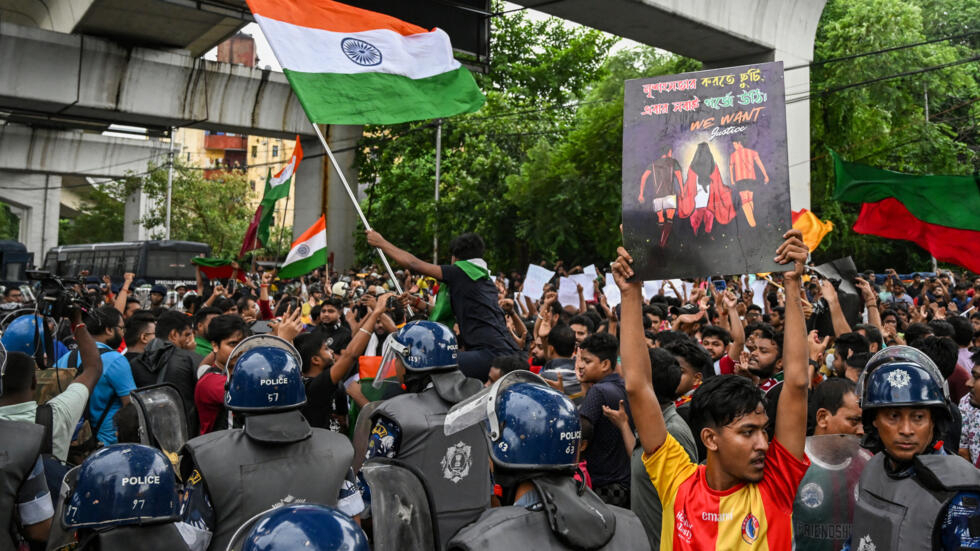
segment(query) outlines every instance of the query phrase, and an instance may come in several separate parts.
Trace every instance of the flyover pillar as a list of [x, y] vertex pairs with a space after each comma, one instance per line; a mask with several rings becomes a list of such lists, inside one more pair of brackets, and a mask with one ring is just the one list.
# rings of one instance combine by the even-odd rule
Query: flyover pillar
[[[321, 214], [326, 213], [328, 254], [334, 254], [334, 265], [340, 271], [351, 267], [354, 262], [354, 234], [359, 223], [359, 219], [341, 180], [332, 166], [322, 146], [316, 137], [303, 137], [301, 141], [305, 159], [298, 168], [295, 179], [294, 239], [313, 224]], [[348, 183], [357, 194], [358, 176], [355, 160], [355, 147], [362, 134], [362, 126], [352, 125], [329, 125], [322, 128], [329, 144], [343, 170]]]
[[18, 240], [24, 244], [29, 252], [34, 254], [35, 265], [42, 265], [45, 251], [58, 244], [58, 235], [62, 177], [54, 175], [31, 174], [0, 171], [0, 199], [9, 204], [12, 210], [20, 219], [20, 223]]

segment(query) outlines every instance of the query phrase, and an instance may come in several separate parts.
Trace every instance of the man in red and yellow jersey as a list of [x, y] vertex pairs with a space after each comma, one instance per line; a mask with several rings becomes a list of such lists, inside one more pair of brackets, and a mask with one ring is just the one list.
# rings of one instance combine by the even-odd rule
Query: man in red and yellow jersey
[[784, 378], [772, 443], [767, 439], [766, 426], [768, 421], [762, 393], [751, 380], [731, 374], [709, 378], [695, 393], [691, 403], [691, 428], [707, 449], [706, 465], [694, 464], [677, 441], [668, 433], [651, 382], [650, 360], [643, 333], [641, 284], [627, 281], [633, 274], [629, 253], [621, 248], [612, 272], [622, 293], [621, 332], [621, 357], [627, 393], [639, 437], [644, 450], [643, 462], [663, 504], [663, 522], [660, 549], [680, 551], [708, 549], [790, 550], [792, 546], [792, 508], [797, 488], [810, 463], [804, 452], [807, 413], [808, 357], [804, 319], [800, 299], [800, 279], [808, 252], [798, 230], [791, 230], [775, 254], [779, 263], [793, 263], [792, 269], [785, 273], [786, 303], [783, 364]]

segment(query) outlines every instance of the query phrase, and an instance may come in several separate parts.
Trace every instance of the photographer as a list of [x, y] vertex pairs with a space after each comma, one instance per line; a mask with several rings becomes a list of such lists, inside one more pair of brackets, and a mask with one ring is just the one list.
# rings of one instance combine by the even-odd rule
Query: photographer
[[[108, 445], [116, 443], [115, 413], [124, 405], [130, 403], [129, 393], [136, 388], [130, 365], [124, 356], [116, 351], [123, 342], [124, 327], [122, 314], [112, 306], [104, 306], [89, 312], [84, 325], [96, 342], [102, 361], [103, 371], [90, 397], [87, 415], [93, 431], [101, 443]], [[78, 361], [70, 351], [57, 361], [57, 368], [77, 367], [69, 364]], [[82, 367], [86, 367], [83, 358]]]

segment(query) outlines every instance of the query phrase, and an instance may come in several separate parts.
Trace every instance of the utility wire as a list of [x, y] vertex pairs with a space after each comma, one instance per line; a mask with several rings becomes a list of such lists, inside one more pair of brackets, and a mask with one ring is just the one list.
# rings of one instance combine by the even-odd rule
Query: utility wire
[[794, 70], [855, 59], [871, 55], [875, 55], [929, 44], [943, 41], [960, 39], [978, 34], [980, 30], [975, 30], [955, 35], [951, 35], [919, 42], [899, 45], [873, 51], [832, 58], [784, 68], [784, 71]]

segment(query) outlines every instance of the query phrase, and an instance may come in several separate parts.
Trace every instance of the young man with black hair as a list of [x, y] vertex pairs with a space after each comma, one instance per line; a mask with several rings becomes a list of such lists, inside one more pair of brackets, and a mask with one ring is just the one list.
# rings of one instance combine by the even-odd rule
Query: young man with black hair
[[863, 368], [863, 363], [859, 369], [847, 361], [856, 355], [860, 355], [866, 362], [870, 349], [870, 342], [864, 335], [858, 332], [848, 332], [838, 336], [835, 341], [835, 353], [832, 364], [832, 368], [837, 376], [844, 377], [856, 382], [861, 373], [861, 368]]
[[[677, 388], [681, 378], [681, 368], [676, 357], [665, 349], [651, 348], [649, 352], [651, 367], [651, 377], [657, 400], [661, 408], [667, 430], [682, 446], [692, 462], [699, 462], [698, 448], [695, 438], [685, 420], [681, 418], [673, 404], [677, 392], [670, 390]], [[630, 508], [640, 519], [648, 538], [651, 550], [660, 549], [663, 506], [643, 463], [643, 449], [638, 445], [631, 455], [631, 477]]]
[[876, 353], [885, 347], [883, 336], [881, 330], [876, 326], [869, 324], [858, 324], [854, 326], [854, 332], [862, 335], [869, 341], [869, 354], [873, 354]]
[[775, 331], [771, 326], [766, 325], [761, 328], [761, 333], [754, 340], [754, 347], [750, 353], [747, 368], [748, 372], [758, 378], [758, 385], [763, 392], [767, 393], [774, 387], [783, 381], [783, 343], [784, 335]]
[[583, 314], [579, 314], [574, 316], [569, 320], [568, 325], [574, 332], [576, 345], [580, 345], [587, 337], [595, 333], [595, 324], [591, 318]]
[[[599, 333], [586, 338], [581, 345], [576, 360], [576, 370], [579, 382], [590, 386], [579, 408], [579, 414], [593, 425], [594, 435], [582, 457], [587, 462], [594, 490], [604, 502], [621, 507], [629, 507], [630, 472], [629, 461], [621, 431], [603, 412], [603, 406], [616, 410], [627, 398], [623, 379], [616, 371], [618, 355], [618, 342], [615, 336], [608, 333]], [[631, 415], [627, 404], [627, 416]]]
[[341, 420], [336, 418], [343, 412], [336, 410], [335, 397], [339, 386], [349, 375], [356, 365], [359, 357], [364, 354], [374, 333], [368, 329], [375, 327], [381, 317], [386, 313], [388, 299], [394, 294], [384, 294], [378, 298], [362, 320], [360, 326], [349, 343], [338, 355], [333, 352], [324, 333], [316, 331], [297, 335], [293, 342], [299, 352], [303, 363], [303, 380], [307, 395], [307, 403], [299, 409], [312, 426], [338, 431], [342, 428]]
[[125, 326], [124, 339], [127, 346], [125, 356], [130, 362], [144, 352], [148, 344], [155, 338], [156, 326], [156, 319], [150, 311], [138, 311], [125, 320]]
[[213, 351], [205, 360], [205, 369], [197, 382], [194, 393], [194, 403], [198, 414], [200, 434], [206, 433], [231, 427], [224, 405], [225, 385], [229, 371], [233, 367], [227, 364], [232, 351], [248, 334], [248, 327], [239, 315], [220, 315], [211, 320], [208, 327], [208, 337], [212, 344]]
[[680, 551], [699, 549], [789, 549], [792, 544], [791, 509], [798, 485], [809, 465], [804, 450], [806, 431], [806, 396], [809, 382], [805, 325], [800, 298], [800, 278], [809, 252], [798, 229], [786, 233], [784, 243], [776, 250], [776, 262], [794, 264], [784, 277], [787, 298], [785, 327], [784, 388], [775, 427], [775, 438], [769, 443], [765, 429], [767, 423], [762, 392], [748, 379], [732, 375], [713, 377], [700, 387], [691, 403], [693, 431], [707, 448], [706, 465], [696, 465], [668, 431], [650, 379], [651, 365], [643, 337], [641, 314], [641, 283], [628, 281], [633, 275], [630, 254], [622, 247], [612, 270], [622, 294], [622, 361], [626, 387], [632, 409], [647, 471], [664, 505], [661, 549]]
[[644, 328], [648, 330], [659, 331], [663, 329], [663, 323], [667, 318], [664, 308], [656, 304], [651, 304], [643, 306], [644, 322]]
[[706, 380], [714, 375], [714, 371], [710, 356], [706, 350], [695, 341], [685, 335], [684, 339], [678, 338], [668, 343], [660, 345], [677, 358], [681, 369], [681, 379], [676, 390], [677, 397], [674, 404], [679, 408], [689, 403], [696, 389]]
[[196, 435], [198, 431], [198, 417], [194, 402], [197, 380], [197, 370], [204, 359], [194, 352], [194, 335], [192, 318], [184, 314], [171, 310], [164, 310], [156, 322], [156, 337], [146, 347], [144, 353], [131, 361], [134, 382], [140, 388], [162, 383], [169, 383], [176, 388], [182, 399], [189, 435]]
[[[582, 385], [576, 374], [576, 360], [573, 356], [577, 345], [576, 334], [572, 328], [564, 324], [558, 324], [549, 331], [542, 343], [545, 350], [546, 361], [539, 374], [547, 380], [554, 383], [552, 386], [564, 392], [576, 405], [580, 405], [583, 398]], [[538, 328], [547, 327], [543, 321]]]
[[856, 384], [848, 378], [834, 377], [819, 384], [812, 393], [808, 409], [812, 435], [843, 434], [863, 435], [863, 428], [861, 410], [855, 390]]
[[507, 327], [504, 314], [499, 305], [498, 294], [483, 256], [486, 247], [481, 237], [474, 233], [465, 233], [454, 238], [450, 244], [451, 264], [447, 265], [430, 264], [391, 244], [376, 231], [367, 230], [367, 241], [370, 246], [379, 248], [394, 261], [410, 271], [438, 279], [441, 287], [437, 298], [433, 320], [446, 322], [451, 328], [452, 324], [446, 315], [450, 309], [459, 327], [459, 343], [461, 350], [458, 357], [459, 369], [464, 375], [486, 381], [493, 357], [516, 354], [519, 350]]
[[351, 340], [352, 336], [351, 329], [343, 318], [344, 305], [342, 299], [336, 297], [332, 297], [325, 300], [320, 306], [317, 327], [313, 330], [324, 334], [326, 338], [327, 346], [337, 354], [346, 347]]
[[219, 309], [212, 307], [203, 307], [195, 313], [193, 318], [195, 335], [194, 339], [195, 343], [195, 352], [203, 358], [212, 352], [212, 346], [210, 341], [207, 337], [209, 324], [212, 319], [222, 314]]
[[[101, 376], [90, 397], [87, 415], [93, 430], [97, 430], [97, 439], [105, 445], [115, 444], [116, 433], [113, 417], [120, 407], [130, 402], [130, 392], [136, 388], [130, 364], [123, 355], [116, 351], [121, 346], [125, 329], [122, 314], [112, 306], [104, 306], [90, 311], [85, 321], [85, 326], [96, 342], [101, 355], [103, 368]], [[69, 352], [57, 361], [57, 368], [78, 367], [69, 364], [76, 361], [80, 354]]]

